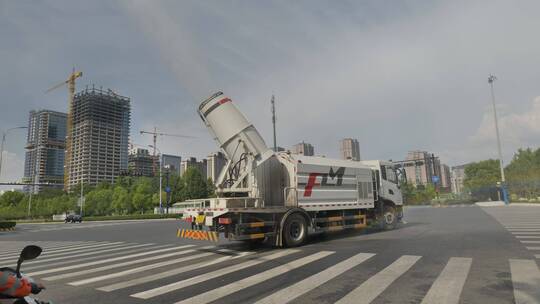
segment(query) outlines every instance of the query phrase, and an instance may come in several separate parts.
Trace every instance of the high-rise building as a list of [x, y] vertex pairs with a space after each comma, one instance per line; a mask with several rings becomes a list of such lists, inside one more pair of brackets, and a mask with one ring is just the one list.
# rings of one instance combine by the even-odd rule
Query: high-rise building
[[293, 146], [291, 152], [297, 154], [301, 154], [307, 156], [313, 156], [314, 154], [314, 148], [311, 144], [303, 142], [297, 144]]
[[450, 168], [449, 166], [445, 164], [441, 164], [440, 167], [440, 185], [441, 191], [446, 192], [450, 192], [451, 190], [451, 175]]
[[204, 178], [205, 180], [207, 177], [207, 160], [205, 159], [198, 161], [195, 157], [191, 157], [189, 158], [181, 161], [181, 175], [182, 175], [186, 172], [188, 168], [194, 168], [198, 170]]
[[225, 156], [222, 152], [217, 152], [210, 154], [207, 159], [207, 178], [211, 178], [213, 182], [217, 182], [216, 181], [227, 162], [227, 160]]
[[348, 160], [360, 161], [361, 160], [360, 156], [360, 152], [359, 143], [357, 139], [349, 138], [345, 138], [340, 141], [340, 151], [343, 159]]
[[130, 175], [137, 176], [145, 176], [150, 177], [154, 176], [153, 171], [153, 166], [155, 162], [154, 158], [147, 149], [139, 148], [133, 148], [129, 150], [128, 163], [128, 170]]
[[101, 182], [107, 182], [114, 183], [116, 177], [128, 170], [128, 144], [130, 128], [130, 99], [117, 94], [110, 89], [106, 91], [94, 88], [88, 88], [76, 94], [74, 98], [72, 118], [73, 122], [71, 133], [72, 137], [72, 144], [69, 168], [68, 185], [68, 191], [74, 186], [81, 183], [95, 185]]
[[168, 169], [170, 173], [177, 174], [175, 175], [180, 175], [181, 173], [181, 157], [179, 156], [172, 155], [166, 154], [162, 154], [162, 167]]
[[28, 128], [25, 159], [24, 177], [23, 181], [29, 183], [48, 183], [52, 186], [25, 186], [23, 191], [27, 192], [31, 191], [38, 192], [46, 188], [55, 188], [62, 189], [64, 180], [64, 156], [66, 132], [67, 114], [48, 110], [40, 110], [38, 111], [30, 111], [28, 123]]
[[462, 194], [464, 191], [464, 180], [466, 176], [465, 173], [465, 168], [467, 164], [456, 166], [455, 166], [451, 168], [451, 182], [452, 192], [456, 194]]
[[[440, 176], [441, 178], [440, 169], [440, 160], [432, 154], [425, 151], [420, 151], [410, 151], [407, 156], [406, 160], [398, 165], [404, 167], [408, 182], [416, 186], [420, 185], [424, 186], [428, 184], [433, 184], [436, 179], [437, 183], [440, 187]], [[438, 176], [435, 179], [434, 176]]]

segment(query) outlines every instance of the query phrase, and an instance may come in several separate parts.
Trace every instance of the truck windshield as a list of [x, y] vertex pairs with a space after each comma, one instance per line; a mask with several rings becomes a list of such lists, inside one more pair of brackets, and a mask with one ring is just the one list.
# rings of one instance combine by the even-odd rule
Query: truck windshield
[[387, 166], [386, 167], [386, 172], [387, 180], [390, 182], [397, 184], [397, 177], [395, 171], [395, 169], [391, 167]]

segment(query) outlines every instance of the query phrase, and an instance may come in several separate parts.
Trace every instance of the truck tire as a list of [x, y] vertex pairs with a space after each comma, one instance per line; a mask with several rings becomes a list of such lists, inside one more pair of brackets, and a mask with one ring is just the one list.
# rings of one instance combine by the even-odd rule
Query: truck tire
[[307, 237], [307, 224], [305, 218], [301, 214], [297, 213], [293, 213], [286, 218], [283, 229], [283, 238], [284, 242], [287, 247], [295, 247], [299, 246], [303, 244]]
[[381, 225], [384, 230], [391, 230], [396, 228], [397, 226], [397, 220], [398, 222], [396, 210], [394, 207], [390, 206], [386, 206], [385, 205], [383, 214], [381, 218]]

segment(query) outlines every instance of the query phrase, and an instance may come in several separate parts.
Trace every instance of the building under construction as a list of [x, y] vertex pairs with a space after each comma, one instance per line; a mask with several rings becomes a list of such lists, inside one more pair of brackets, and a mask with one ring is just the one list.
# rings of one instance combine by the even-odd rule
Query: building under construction
[[29, 115], [25, 162], [24, 175], [23, 182], [31, 184], [50, 184], [46, 186], [25, 186], [23, 190], [27, 193], [31, 191], [35, 193], [39, 192], [45, 188], [55, 188], [62, 189], [64, 180], [64, 156], [66, 132], [66, 126], [67, 114], [59, 112], [47, 110], [40, 110], [38, 111], [31, 111]]
[[69, 165], [68, 192], [74, 186], [81, 183], [95, 185], [101, 182], [107, 182], [114, 183], [115, 179], [128, 169], [128, 144], [130, 129], [130, 98], [118, 95], [110, 89], [106, 91], [94, 88], [88, 88], [74, 95], [72, 118], [72, 145]]
[[147, 149], [137, 148], [133, 148], [129, 150], [128, 163], [128, 171], [126, 175], [133, 176], [141, 176], [152, 177], [154, 176], [153, 169], [157, 162], [156, 158], [151, 155]]

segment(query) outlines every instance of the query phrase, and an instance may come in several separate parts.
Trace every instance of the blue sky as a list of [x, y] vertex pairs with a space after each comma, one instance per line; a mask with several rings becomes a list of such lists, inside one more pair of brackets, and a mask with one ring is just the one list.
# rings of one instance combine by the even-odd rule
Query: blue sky
[[[302, 140], [313, 143], [317, 154], [338, 157], [338, 140], [343, 137], [359, 138], [363, 159], [403, 159], [410, 149], [423, 149], [440, 154], [443, 162], [454, 165], [496, 156], [487, 77], [491, 73], [497, 74], [496, 92], [500, 110], [505, 161], [520, 147], [536, 147], [540, 133], [540, 55], [538, 1], [148, 1], [0, 1], [0, 130], [26, 124], [29, 110], [42, 108], [65, 111], [67, 107], [67, 89], [60, 89], [44, 95], [47, 88], [66, 78], [73, 65], [84, 72], [77, 88], [92, 84], [109, 88], [132, 98], [132, 142], [141, 145], [150, 144], [150, 138], [139, 135], [138, 130], [156, 127], [167, 133], [194, 135], [196, 139], [165, 138], [158, 143], [164, 153], [202, 157], [217, 149], [195, 112], [198, 102], [214, 92], [223, 89], [271, 145], [270, 95], [275, 94], [278, 108], [278, 145], [288, 147]], [[14, 180], [22, 176], [24, 155], [24, 132], [13, 132], [8, 136], [2, 180]]]

